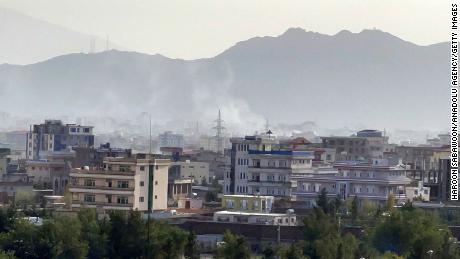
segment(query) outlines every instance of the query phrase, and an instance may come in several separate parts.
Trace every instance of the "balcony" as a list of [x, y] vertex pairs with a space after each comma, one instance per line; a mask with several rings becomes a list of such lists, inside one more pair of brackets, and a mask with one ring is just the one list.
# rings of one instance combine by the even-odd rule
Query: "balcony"
[[72, 200], [72, 207], [120, 207], [124, 208], [129, 209], [133, 207], [133, 204], [129, 203], [127, 204], [103, 202], [87, 202], [79, 200]]
[[81, 185], [71, 184], [70, 187], [71, 188], [87, 189], [98, 190], [107, 190], [124, 191], [134, 191], [134, 187], [129, 187], [125, 188], [104, 186], [93, 186]]
[[283, 181], [265, 180], [255, 179], [251, 179], [249, 180], [248, 181], [248, 185], [251, 186], [284, 186], [289, 185], [292, 183], [289, 181]]
[[72, 169], [70, 175], [76, 177], [77, 177], [85, 175], [112, 175], [129, 176], [133, 176], [135, 175], [135, 171], [119, 171], [109, 170], [105, 170], [101, 168], [80, 169], [79, 169], [78, 168], [76, 169]]
[[122, 188], [103, 186], [95, 186], [75, 185], [71, 185], [69, 189], [70, 193], [83, 193], [104, 194], [109, 194], [118, 195], [116, 194], [123, 195], [130, 195], [134, 192], [134, 187], [126, 188]]

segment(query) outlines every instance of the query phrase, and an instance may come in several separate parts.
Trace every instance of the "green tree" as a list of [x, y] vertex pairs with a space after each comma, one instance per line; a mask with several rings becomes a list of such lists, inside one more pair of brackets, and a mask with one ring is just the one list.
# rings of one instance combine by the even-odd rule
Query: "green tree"
[[88, 249], [88, 245], [86, 241], [81, 238], [81, 224], [77, 218], [73, 218], [62, 216], [55, 218], [56, 232], [56, 243], [54, 248], [54, 252], [55, 258], [71, 259], [84, 258], [86, 257]]
[[82, 238], [88, 242], [88, 258], [108, 258], [109, 254], [108, 245], [109, 242], [110, 226], [107, 219], [105, 218], [102, 220], [98, 220], [96, 210], [94, 209], [81, 209], [78, 213], [78, 218], [81, 224]]
[[196, 237], [194, 233], [193, 232], [189, 232], [187, 236], [187, 242], [185, 246], [184, 255], [185, 258], [188, 259], [198, 259], [200, 256], [199, 250], [196, 241]]
[[359, 204], [357, 196], [356, 195], [353, 199], [352, 203], [351, 204], [351, 216], [354, 221], [358, 219], [359, 208]]
[[276, 250], [269, 244], [266, 246], [265, 247], [263, 251], [262, 250], [263, 259], [275, 259], [276, 257]]
[[15, 259], [16, 257], [15, 258], [14, 253], [2, 251], [0, 251], [0, 259]]
[[447, 227], [442, 225], [437, 217], [431, 213], [410, 207], [404, 207], [399, 211], [395, 211], [376, 226], [375, 230], [370, 233], [374, 247], [381, 252], [389, 251], [407, 258], [427, 258], [426, 251], [433, 250], [438, 258], [460, 258], [458, 248], [455, 249], [451, 234]]
[[251, 254], [248, 246], [244, 237], [237, 235], [232, 234], [229, 230], [224, 233], [223, 243], [217, 248], [216, 254], [216, 258], [231, 259], [249, 259]]
[[280, 258], [283, 259], [303, 259], [308, 257], [304, 256], [302, 248], [302, 243], [293, 243], [295, 244], [291, 244], [287, 249], [282, 249], [280, 252]]
[[318, 196], [316, 204], [318, 205], [316, 206], [322, 209], [324, 213], [328, 213], [329, 211], [329, 205], [327, 196], [327, 192], [325, 188], [323, 188]]
[[304, 254], [310, 258], [353, 258], [358, 249], [358, 242], [353, 236], [349, 235], [342, 236], [341, 232], [339, 228], [337, 218], [331, 215], [325, 214], [322, 209], [316, 208], [313, 213], [305, 218], [303, 222], [304, 224], [304, 235], [303, 250]]

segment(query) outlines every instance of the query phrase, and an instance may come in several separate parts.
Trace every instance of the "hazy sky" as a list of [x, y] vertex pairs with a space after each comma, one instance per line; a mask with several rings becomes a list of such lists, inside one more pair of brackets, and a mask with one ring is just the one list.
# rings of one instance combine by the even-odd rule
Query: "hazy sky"
[[423, 45], [449, 40], [449, 31], [450, 5], [452, 1], [429, 0], [358, 0], [354, 1], [346, 0], [335, 1], [323, 0], [319, 1], [299, 0], [230, 0], [226, 1], [212, 0], [168, 0], [164, 1], [142, 0], [0, 0], [0, 7], [5, 7], [40, 19], [85, 33], [97, 35], [105, 38], [108, 34], [111, 41], [132, 50], [153, 54], [159, 53], [169, 57], [190, 59], [214, 56], [237, 42], [256, 36], [277, 36], [290, 27], [298, 27], [327, 34], [334, 34], [343, 29], [358, 32], [366, 28], [377, 28], [418, 44]]

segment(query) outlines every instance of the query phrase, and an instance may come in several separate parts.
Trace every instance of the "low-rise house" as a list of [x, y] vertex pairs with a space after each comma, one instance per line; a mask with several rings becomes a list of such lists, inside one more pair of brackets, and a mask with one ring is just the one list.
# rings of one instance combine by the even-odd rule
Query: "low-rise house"
[[285, 213], [271, 213], [275, 198], [272, 196], [238, 195], [224, 195], [222, 198], [222, 207], [226, 210], [215, 212], [214, 215], [214, 221], [218, 222], [241, 223], [256, 224], [279, 225], [293, 226], [297, 224], [297, 220], [293, 210], [289, 210]]
[[414, 183], [409, 186], [406, 187], [406, 196], [409, 201], [430, 201], [430, 187], [424, 187], [422, 181], [415, 181]]

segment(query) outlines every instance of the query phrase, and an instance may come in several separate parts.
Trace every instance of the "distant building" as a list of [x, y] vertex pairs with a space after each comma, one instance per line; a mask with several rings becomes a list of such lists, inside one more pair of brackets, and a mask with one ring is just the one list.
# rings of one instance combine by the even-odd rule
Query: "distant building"
[[127, 149], [111, 147], [110, 143], [100, 144], [99, 148], [90, 147], [75, 147], [71, 148], [75, 151], [75, 159], [72, 165], [75, 168], [86, 166], [99, 167], [103, 166], [103, 162], [104, 158], [109, 157], [131, 157], [132, 153], [131, 149]]
[[440, 147], [450, 145], [450, 134], [439, 134], [437, 138], [435, 138], [427, 139], [427, 144], [434, 147]]
[[162, 134], [159, 134], [158, 138], [159, 140], [159, 146], [160, 148], [165, 147], [171, 147], [184, 148], [185, 143], [184, 142], [184, 136], [181, 134], [175, 134], [170, 131], [167, 131]]
[[274, 197], [272, 196], [234, 195], [224, 195], [222, 199], [222, 207], [226, 210], [215, 212], [214, 215], [214, 221], [218, 222], [241, 223], [255, 224], [274, 225], [294, 226], [297, 225], [297, 220], [293, 210], [290, 210], [286, 213], [271, 213], [271, 209], [274, 203]]
[[366, 200], [379, 204], [385, 204], [390, 194], [394, 195], [395, 199], [400, 202], [406, 202], [405, 187], [411, 183], [411, 179], [406, 176], [408, 169], [404, 166], [398, 166], [394, 167], [372, 163], [354, 162], [344, 162], [335, 164], [333, 168], [323, 170], [311, 175], [305, 176], [298, 175], [294, 177], [297, 182], [296, 188], [293, 192], [293, 200], [300, 202], [308, 208], [316, 206], [316, 201], [318, 196], [322, 189], [326, 190], [329, 198], [333, 199], [338, 196], [343, 200], [356, 197], [361, 201]]
[[148, 212], [150, 205], [152, 210], [167, 210], [168, 181], [168, 168], [170, 163], [170, 159], [162, 159], [152, 155], [140, 154], [136, 154], [138, 156], [129, 158], [121, 158], [105, 157], [103, 168], [91, 168], [89, 167], [73, 169], [70, 175], [71, 181], [70, 191], [72, 195], [72, 208], [78, 209], [84, 207], [93, 208], [97, 208], [100, 213], [106, 213], [111, 210], [136, 210]]
[[430, 187], [427, 187], [423, 186], [423, 182], [421, 181], [415, 181], [415, 183], [411, 184], [412, 185], [406, 187], [406, 196], [409, 201], [430, 201]]
[[2, 181], [1, 183], [0, 181], [0, 203], [4, 204], [13, 201], [18, 197], [29, 197], [33, 198], [34, 197], [33, 186], [32, 184], [24, 181], [6, 182]]
[[27, 174], [29, 181], [39, 188], [53, 189], [55, 195], [63, 195], [69, 182], [69, 175], [75, 155], [74, 153], [63, 151], [65, 152], [49, 152], [45, 158], [40, 160], [25, 160], [25, 170]]
[[228, 211], [242, 211], [251, 212], [270, 213], [274, 205], [275, 200], [274, 196], [268, 196], [246, 195], [223, 195], [222, 200], [222, 208]]
[[388, 143], [388, 137], [383, 135], [382, 131], [372, 130], [363, 130], [358, 132], [357, 132], [356, 136], [352, 136], [346, 137], [341, 136], [321, 137], [322, 143], [322, 147], [327, 148], [332, 148], [336, 149], [336, 161], [365, 160], [380, 159], [384, 158], [385, 147]]
[[37, 160], [45, 157], [48, 152], [69, 150], [73, 147], [93, 147], [94, 143], [93, 126], [82, 126], [74, 124], [64, 124], [59, 120], [46, 120], [44, 124], [33, 125], [31, 129], [27, 134], [26, 157], [30, 160]]
[[205, 162], [192, 162], [189, 160], [184, 161], [180, 161], [171, 163], [169, 171], [171, 175], [175, 175], [178, 177], [175, 179], [192, 179], [195, 184], [201, 184], [204, 180], [206, 183], [210, 183], [209, 174], [209, 164]]
[[27, 142], [27, 131], [9, 131], [11, 132], [6, 132], [5, 135], [6, 143], [10, 145], [13, 150], [25, 150], [25, 146]]
[[229, 172], [228, 170], [225, 177], [224, 194], [250, 194], [271, 195], [279, 197], [289, 197], [291, 194], [291, 188], [293, 183], [291, 180], [292, 175], [300, 173], [301, 174], [311, 170], [314, 157], [314, 151], [298, 151], [290, 149], [281, 149], [277, 140], [269, 137], [251, 136], [247, 136], [244, 138], [232, 138], [231, 163]]

